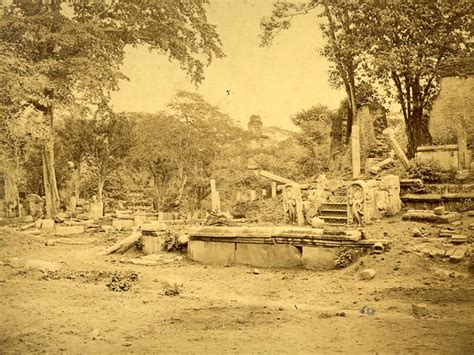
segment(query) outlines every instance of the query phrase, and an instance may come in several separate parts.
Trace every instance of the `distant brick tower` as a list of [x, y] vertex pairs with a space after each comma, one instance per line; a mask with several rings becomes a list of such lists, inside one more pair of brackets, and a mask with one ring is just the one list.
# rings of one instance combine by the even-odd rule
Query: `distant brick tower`
[[251, 115], [247, 126], [248, 126], [248, 131], [252, 133], [253, 135], [257, 136], [261, 136], [262, 134], [262, 126], [263, 126], [261, 118], [259, 115]]

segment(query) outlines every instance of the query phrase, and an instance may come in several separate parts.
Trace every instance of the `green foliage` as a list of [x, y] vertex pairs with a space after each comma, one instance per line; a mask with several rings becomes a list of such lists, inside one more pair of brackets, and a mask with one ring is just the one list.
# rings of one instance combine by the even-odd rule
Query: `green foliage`
[[407, 173], [408, 177], [420, 179], [425, 182], [430, 183], [436, 183], [441, 182], [442, 178], [442, 174], [440, 165], [435, 161], [423, 161], [417, 158], [410, 161], [410, 167]]
[[210, 193], [209, 180], [216, 170], [224, 170], [233, 166], [221, 158], [227, 154], [238, 154], [232, 147], [239, 147], [244, 138], [241, 130], [235, 126], [228, 116], [224, 114], [215, 106], [208, 103], [198, 94], [186, 92], [178, 92], [168, 106], [166, 111], [155, 114], [133, 114], [136, 124], [135, 130], [136, 142], [131, 153], [133, 157], [132, 165], [138, 170], [147, 172], [153, 181], [155, 208], [160, 210], [172, 208], [182, 203], [191, 210], [200, 208], [201, 201]]
[[300, 132], [296, 138], [298, 142], [304, 149], [304, 153], [299, 155], [297, 159], [299, 169], [304, 177], [310, 177], [321, 173], [325, 171], [329, 168], [330, 151], [332, 127], [332, 123], [337, 119], [337, 112], [329, 110], [326, 106], [321, 105], [314, 106], [307, 110], [303, 110], [292, 117], [293, 123], [300, 127]]
[[417, 146], [431, 142], [426, 112], [430, 109], [432, 100], [437, 92], [441, 66], [450, 58], [467, 56], [472, 48], [472, 16], [474, 3], [469, 0], [416, 1], [336, 0], [308, 0], [297, 4], [286, 1], [275, 1], [271, 16], [262, 20], [262, 45], [268, 45], [279, 31], [288, 29], [296, 16], [315, 11], [321, 17], [320, 28], [327, 41], [321, 52], [333, 65], [329, 73], [329, 81], [337, 87], [344, 86], [349, 100], [351, 114], [348, 118], [349, 125], [357, 105], [363, 96], [373, 91], [372, 83], [385, 89], [385, 95], [398, 101], [404, 114], [408, 136], [408, 155], [413, 158]]
[[55, 114], [73, 115], [83, 107], [100, 107], [110, 100], [110, 92], [117, 89], [119, 80], [126, 78], [120, 71], [126, 46], [145, 45], [151, 50], [168, 56], [170, 60], [178, 62], [191, 80], [198, 85], [203, 79], [204, 66], [210, 64], [213, 58], [222, 58], [221, 43], [214, 26], [208, 23], [204, 5], [206, 0], [148, 1], [120, 0], [116, 1], [72, 0], [39, 1], [22, 0], [3, 7], [0, 16], [0, 123], [2, 127], [32, 107], [42, 116], [42, 123], [46, 128], [46, 138], [43, 143], [47, 148], [43, 180], [49, 182], [46, 196], [48, 214], [55, 214], [57, 198], [56, 178], [54, 174], [54, 156], [52, 152], [53, 127]]

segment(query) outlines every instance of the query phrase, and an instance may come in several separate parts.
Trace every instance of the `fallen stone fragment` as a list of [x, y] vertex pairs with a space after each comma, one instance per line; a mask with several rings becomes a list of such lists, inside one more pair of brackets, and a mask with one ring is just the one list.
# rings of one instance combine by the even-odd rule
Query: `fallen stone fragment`
[[55, 227], [55, 221], [52, 219], [43, 219], [41, 222], [41, 230], [46, 233], [48, 233], [54, 231]]
[[43, 271], [43, 272], [48, 271], [58, 271], [59, 269], [59, 264], [53, 262], [49, 262], [40, 260], [30, 260], [26, 262], [25, 268], [28, 269], [33, 269]]
[[445, 229], [447, 230], [441, 230], [438, 235], [439, 237], [446, 238], [450, 238], [455, 232], [451, 230]]
[[150, 260], [139, 258], [133, 258], [135, 259], [130, 259], [126, 261], [135, 265], [152, 266], [154, 266], [158, 264], [158, 261], [154, 260]]
[[311, 226], [315, 228], [320, 227], [325, 225], [325, 221], [322, 219], [318, 217], [313, 217], [311, 220]]
[[474, 223], [471, 223], [468, 227], [468, 229], [473, 230], [474, 230]]
[[384, 252], [385, 249], [382, 243], [378, 242], [373, 245], [373, 249], [374, 253], [380, 254]]
[[471, 217], [474, 217], [474, 210], [471, 210], [467, 212], [467, 215]]
[[433, 211], [419, 210], [409, 210], [402, 216], [402, 220], [415, 221], [419, 221], [431, 223], [449, 223], [457, 221], [461, 218], [460, 214], [456, 212], [446, 212], [442, 215], [436, 215]]
[[22, 258], [18, 257], [12, 257], [9, 261], [9, 263], [8, 263], [11, 267], [16, 268], [24, 267], [26, 263], [26, 260]]
[[455, 226], [459, 226], [463, 223], [460, 221], [455, 221], [451, 223], [451, 225]]
[[458, 262], [463, 259], [467, 252], [468, 248], [467, 246], [465, 247], [456, 247], [456, 248], [450, 256], [450, 261], [457, 262]]
[[450, 242], [453, 244], [460, 244], [467, 243], [468, 239], [469, 238], [465, 235], [457, 234], [453, 234], [450, 239]]
[[46, 240], [45, 242], [45, 246], [55, 246], [56, 244], [54, 240], [48, 239], [50, 240]]
[[260, 274], [260, 271], [256, 268], [253, 269], [253, 274], [257, 275]]
[[108, 232], [117, 230], [114, 228], [116, 227], [114, 227], [111, 225], [102, 225], [101, 227], [103, 231]]
[[369, 280], [373, 278], [376, 274], [376, 271], [373, 269], [365, 269], [359, 274], [359, 278], [362, 280]]
[[92, 340], [96, 340], [99, 336], [100, 335], [100, 331], [97, 329], [95, 329], [91, 331], [90, 336]]
[[431, 257], [444, 257], [446, 253], [447, 252], [443, 249], [435, 247], [426, 247], [421, 250], [422, 253]]
[[413, 237], [417, 238], [420, 237], [424, 237], [423, 233], [417, 228], [414, 228], [413, 231]]
[[33, 216], [29, 215], [28, 215], [24, 217], [23, 220], [24, 223], [30, 223], [34, 222], [34, 220]]
[[428, 308], [427, 308], [426, 304], [412, 304], [412, 312], [415, 318], [421, 318], [429, 316]]
[[73, 235], [77, 234], [81, 234], [85, 232], [85, 226], [81, 225], [75, 225], [67, 226], [63, 225], [59, 225], [57, 226], [56, 227], [55, 234], [61, 236]]
[[435, 208], [434, 207], [433, 211], [435, 215], [443, 215], [446, 211], [445, 207], [443, 206], [439, 206]]

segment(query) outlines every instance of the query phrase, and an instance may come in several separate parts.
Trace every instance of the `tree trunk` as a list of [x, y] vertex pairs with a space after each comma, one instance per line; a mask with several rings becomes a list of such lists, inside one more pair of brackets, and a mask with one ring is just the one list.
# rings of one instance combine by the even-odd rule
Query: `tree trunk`
[[80, 162], [76, 169], [75, 173], [74, 184], [74, 190], [76, 201], [78, 201], [80, 197], [80, 181], [81, 175]]
[[43, 179], [45, 197], [46, 201], [46, 213], [47, 217], [54, 217], [58, 211], [59, 205], [60, 203], [55, 172], [54, 149], [54, 139], [52, 134], [53, 126], [53, 111], [52, 107], [47, 107], [44, 113], [45, 119], [51, 131], [51, 135], [44, 144], [42, 148]]
[[101, 177], [99, 177], [98, 180], [98, 202], [103, 202], [103, 190], [105, 181], [106, 180]]
[[406, 121], [406, 132], [408, 141], [407, 148], [407, 157], [410, 159], [414, 158], [416, 151], [419, 146], [432, 144], [432, 139], [431, 135], [429, 131], [429, 121], [428, 117], [423, 115], [423, 110], [418, 108], [414, 108], [412, 112], [409, 112]]

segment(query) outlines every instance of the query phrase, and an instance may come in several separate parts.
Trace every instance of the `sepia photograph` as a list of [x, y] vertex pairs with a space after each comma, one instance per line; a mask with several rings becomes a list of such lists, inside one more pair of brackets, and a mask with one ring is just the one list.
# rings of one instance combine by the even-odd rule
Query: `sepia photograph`
[[0, 325], [0, 354], [474, 354], [474, 0], [0, 0]]

